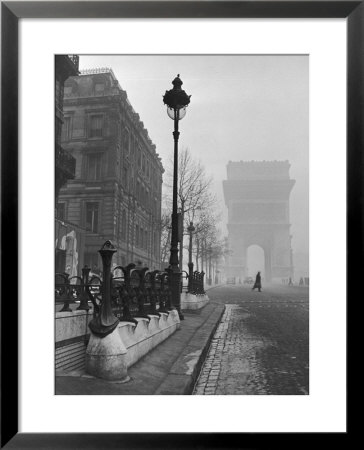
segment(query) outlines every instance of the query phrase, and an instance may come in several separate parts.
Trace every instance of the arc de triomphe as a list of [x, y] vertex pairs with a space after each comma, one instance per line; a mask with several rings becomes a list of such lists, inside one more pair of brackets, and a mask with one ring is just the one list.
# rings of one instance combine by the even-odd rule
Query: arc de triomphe
[[228, 237], [230, 253], [227, 263], [226, 275], [242, 278], [247, 275], [247, 250], [252, 245], [258, 245], [263, 249], [265, 262], [265, 278], [267, 282], [277, 279], [293, 277], [293, 269], [289, 214], [289, 196], [296, 180], [290, 179], [289, 172], [290, 165], [288, 161], [242, 161], [238, 162], [229, 162], [227, 166], [227, 179], [223, 183], [225, 202], [228, 208]]

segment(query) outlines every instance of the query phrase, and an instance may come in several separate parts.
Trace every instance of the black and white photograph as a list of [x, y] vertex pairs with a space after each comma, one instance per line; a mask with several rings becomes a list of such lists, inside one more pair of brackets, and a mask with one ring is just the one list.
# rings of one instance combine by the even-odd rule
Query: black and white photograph
[[309, 395], [309, 55], [246, 55], [242, 54], [160, 55], [55, 55], [55, 395]]
[[291, 448], [321, 434], [347, 435], [348, 300], [357, 295], [361, 266], [356, 263], [362, 228], [362, 78], [364, 2], [321, 1], [206, 1], [20, 2], [2, 1], [1, 120], [2, 148], [2, 294], [1, 446], [19, 448], [255, 448], [278, 439]]

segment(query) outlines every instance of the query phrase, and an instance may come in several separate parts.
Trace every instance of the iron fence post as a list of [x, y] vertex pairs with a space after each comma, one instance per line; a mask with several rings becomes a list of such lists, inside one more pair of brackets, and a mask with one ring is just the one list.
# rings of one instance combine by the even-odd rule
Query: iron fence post
[[91, 308], [90, 307], [88, 303], [88, 295], [86, 291], [86, 287], [88, 283], [89, 279], [89, 275], [91, 270], [86, 264], [82, 269], [82, 283], [80, 301], [79, 308], [78, 306], [77, 310], [83, 310], [87, 311]]
[[130, 310], [130, 303], [132, 294], [130, 282], [130, 274], [131, 270], [135, 268], [135, 264], [131, 263], [126, 266], [127, 267], [122, 267], [122, 269], [124, 276], [124, 285], [122, 289], [123, 301], [123, 312], [121, 320], [125, 321], [129, 321], [133, 322], [137, 324], [137, 321], [133, 318], [131, 313]]
[[89, 323], [89, 327], [94, 334], [100, 337], [104, 337], [113, 332], [120, 320], [113, 314], [111, 306], [111, 263], [113, 255], [116, 251], [116, 250], [112, 243], [108, 239], [103, 245], [99, 252], [102, 259], [103, 267], [102, 299], [100, 310], [100, 313]]
[[70, 285], [69, 274], [65, 273], [64, 272], [64, 277], [65, 281], [64, 286], [64, 292], [63, 294], [64, 304], [60, 312], [72, 312], [72, 310], [69, 305], [70, 305], [72, 299], [70, 297], [70, 291], [71, 293]]
[[193, 293], [193, 269], [194, 265], [193, 262], [189, 262], [188, 265], [189, 270], [188, 279], [188, 293]]

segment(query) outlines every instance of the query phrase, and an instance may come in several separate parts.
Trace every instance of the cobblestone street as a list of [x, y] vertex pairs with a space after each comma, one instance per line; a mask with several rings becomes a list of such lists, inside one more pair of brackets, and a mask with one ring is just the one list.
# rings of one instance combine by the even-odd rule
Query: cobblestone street
[[208, 294], [213, 301], [220, 299], [226, 304], [226, 309], [213, 337], [209, 351], [194, 389], [193, 395], [255, 395], [259, 394], [278, 395], [303, 395], [309, 393], [309, 307], [307, 287], [271, 285], [263, 288], [262, 292], [252, 292], [250, 287], [239, 285], [229, 285], [211, 289]]

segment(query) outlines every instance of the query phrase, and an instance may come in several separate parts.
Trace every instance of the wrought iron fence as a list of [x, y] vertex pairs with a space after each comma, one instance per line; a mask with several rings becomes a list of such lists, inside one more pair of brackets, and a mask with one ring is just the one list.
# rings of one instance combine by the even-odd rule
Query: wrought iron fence
[[201, 295], [205, 294], [204, 285], [204, 278], [205, 274], [204, 272], [194, 271], [193, 270], [189, 273], [186, 271], [182, 271], [181, 282], [181, 293], [186, 292], [184, 293], [189, 293], [195, 295]]
[[[150, 315], [159, 315], [172, 309], [171, 289], [170, 282], [170, 270], [161, 271], [157, 270], [151, 271], [146, 267], [137, 267], [132, 262], [126, 266], [117, 266], [110, 272], [110, 266], [107, 273], [103, 272], [103, 276], [91, 275], [91, 269], [86, 266], [82, 269], [82, 276], [70, 276], [66, 273], [56, 273], [55, 288], [55, 304], [62, 305], [61, 312], [70, 312], [74, 309], [89, 311], [92, 303], [94, 317], [98, 316], [101, 310], [103, 302], [104, 283], [103, 279], [110, 279], [110, 300], [112, 313], [121, 321], [137, 322], [135, 318], [142, 317], [150, 319]], [[204, 294], [204, 272], [192, 271], [192, 277], [184, 271], [181, 278], [181, 290], [197, 295]], [[71, 304], [78, 304], [77, 308], [71, 308]], [[187, 280], [188, 285], [183, 283], [183, 278]]]
[[[97, 314], [102, 300], [102, 283], [99, 277], [95, 276], [85, 280], [83, 278], [76, 276], [71, 277], [66, 273], [56, 273], [55, 278], [55, 300], [56, 304], [63, 304], [63, 306], [60, 310], [60, 312], [72, 312], [71, 304], [79, 304], [76, 310], [87, 310], [91, 309], [89, 302], [92, 302], [94, 313]], [[86, 266], [83, 270], [88, 269]]]
[[194, 271], [191, 278], [189, 288], [189, 293], [196, 295], [201, 295], [205, 294], [204, 285], [204, 278], [205, 274], [202, 270], [202, 272]]
[[[142, 317], [150, 319], [149, 315], [159, 315], [163, 312], [168, 313], [172, 308], [168, 273], [156, 270], [148, 272], [148, 268], [137, 269], [133, 263], [125, 267], [118, 266], [113, 269], [113, 275], [111, 279], [111, 305], [113, 313], [121, 321], [127, 321], [136, 322], [135, 317]], [[101, 277], [96, 276], [88, 277], [89, 269], [86, 265], [82, 273], [88, 271], [87, 276], [80, 277], [76, 276], [72, 277], [65, 273], [56, 273], [55, 294], [56, 304], [62, 304], [61, 312], [70, 312], [74, 309], [79, 310], [89, 310], [92, 302], [94, 317], [99, 313], [102, 302], [103, 281]], [[71, 304], [79, 304], [77, 308], [71, 308]]]

